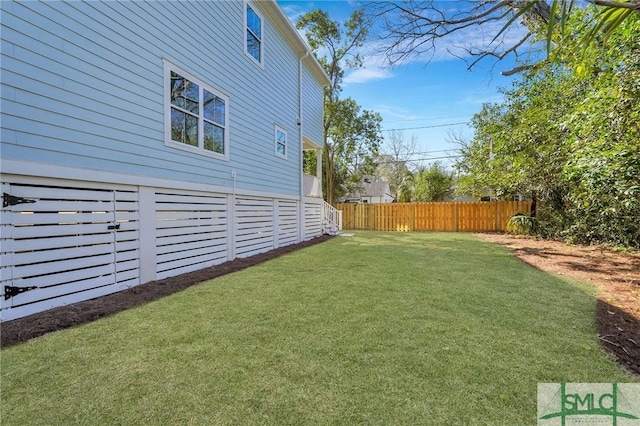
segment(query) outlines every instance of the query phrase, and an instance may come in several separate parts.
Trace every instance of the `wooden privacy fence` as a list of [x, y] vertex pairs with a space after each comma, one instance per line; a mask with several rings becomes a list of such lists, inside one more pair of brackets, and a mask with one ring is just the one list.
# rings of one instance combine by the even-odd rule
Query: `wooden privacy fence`
[[465, 232], [504, 231], [506, 222], [515, 213], [519, 211], [530, 215], [531, 201], [492, 201], [488, 202], [438, 202], [414, 203], [360, 204], [339, 204], [335, 207], [343, 212], [343, 230], [368, 230], [391, 231], [458, 231]]

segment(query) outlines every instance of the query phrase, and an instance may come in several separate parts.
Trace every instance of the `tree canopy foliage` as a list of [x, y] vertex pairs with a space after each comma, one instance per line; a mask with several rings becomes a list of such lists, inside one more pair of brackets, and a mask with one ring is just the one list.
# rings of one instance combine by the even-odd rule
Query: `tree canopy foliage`
[[446, 170], [444, 166], [439, 162], [435, 162], [428, 167], [422, 167], [414, 174], [415, 194], [414, 201], [424, 202], [439, 201], [443, 201], [445, 197], [450, 191], [452, 187], [454, 179], [453, 173]]
[[585, 9], [576, 9], [566, 19], [564, 31], [554, 34], [556, 44], [548, 60], [541, 66], [524, 73], [521, 79], [505, 92], [505, 100], [497, 104], [488, 104], [473, 118], [474, 138], [461, 146], [463, 156], [457, 165], [464, 177], [459, 183], [460, 188], [479, 192], [489, 189], [498, 197], [525, 194], [539, 201], [539, 216], [547, 225], [547, 232], [560, 235], [579, 242], [604, 242], [631, 247], [640, 248], [640, 14], [629, 15], [609, 33], [597, 35], [595, 41], [577, 50], [571, 41], [585, 36], [590, 29], [589, 23], [601, 12], [593, 7]]
[[297, 28], [304, 29], [309, 46], [329, 77], [331, 84], [324, 89], [324, 139], [323, 143], [324, 179], [324, 192], [329, 203], [333, 203], [340, 195], [351, 190], [359, 184], [363, 175], [372, 173], [381, 140], [381, 117], [378, 113], [362, 109], [353, 98], [341, 98], [343, 77], [345, 68], [356, 68], [363, 65], [357, 52], [364, 43], [368, 29], [364, 22], [362, 10], [356, 10], [344, 24], [331, 20], [327, 12], [317, 9], [303, 15], [296, 24]]

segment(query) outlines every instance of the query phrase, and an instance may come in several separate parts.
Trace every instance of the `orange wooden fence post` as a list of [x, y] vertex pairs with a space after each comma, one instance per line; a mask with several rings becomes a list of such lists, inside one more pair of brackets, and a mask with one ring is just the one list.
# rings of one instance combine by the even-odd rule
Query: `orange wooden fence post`
[[456, 232], [457, 232], [459, 228], [458, 219], [458, 204], [456, 203], [452, 203], [453, 215], [453, 231]]

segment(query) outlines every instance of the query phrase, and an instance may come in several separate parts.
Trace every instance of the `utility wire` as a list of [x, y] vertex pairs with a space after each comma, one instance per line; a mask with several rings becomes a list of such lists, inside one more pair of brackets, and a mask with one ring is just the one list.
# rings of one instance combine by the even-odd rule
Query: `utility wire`
[[436, 125], [422, 126], [416, 127], [398, 128], [390, 129], [386, 129], [382, 130], [387, 132], [391, 131], [404, 130], [412, 130], [423, 129], [432, 128], [445, 127], [457, 125], [467, 124], [470, 122], [466, 121], [465, 122], [461, 122], [442, 124]]
[[434, 153], [445, 152], [447, 153], [451, 151], [458, 151], [462, 150], [459, 148], [452, 148], [450, 149], [440, 150], [436, 150], [417, 152], [413, 152], [412, 155], [423, 154], [429, 154]]
[[401, 162], [408, 162], [427, 161], [443, 159], [452, 159], [461, 157], [464, 156], [460, 154], [458, 155], [441, 156], [437, 157], [428, 157], [406, 160], [387, 160], [380, 162], [376, 163], [379, 164], [389, 164]]
[[461, 115], [442, 117], [434, 117], [418, 118], [402, 120], [388, 121], [386, 122], [389, 123], [395, 123], [408, 122], [423, 121], [436, 120], [445, 119], [449, 119], [465, 117], [470, 117], [474, 115], [475, 114], [464, 114], [466, 115]]
[[381, 156], [384, 157], [389, 157], [393, 161], [411, 161], [411, 157], [417, 155], [421, 155], [439, 153], [446, 153], [450, 155], [459, 155], [457, 154], [449, 154], [453, 151], [462, 151], [458, 148], [450, 148], [452, 149], [424, 151], [413, 152], [406, 154], [400, 154], [398, 158], [395, 158], [397, 154], [389, 153], [382, 153]]

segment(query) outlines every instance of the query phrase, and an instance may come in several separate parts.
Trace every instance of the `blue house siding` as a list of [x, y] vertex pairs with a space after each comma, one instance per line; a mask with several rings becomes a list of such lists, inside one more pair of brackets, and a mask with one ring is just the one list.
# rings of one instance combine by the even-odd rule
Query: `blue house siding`
[[[322, 85], [329, 81], [313, 57], [302, 58], [308, 50], [273, 0], [250, 3], [262, 18], [262, 65], [245, 53], [244, 1], [134, 2], [99, 1], [1, 1], [0, 138], [0, 184], [3, 194], [11, 194], [17, 202], [4, 203], [0, 211], [0, 292], [0, 322], [112, 293], [154, 280], [196, 270], [316, 237], [325, 231], [323, 199], [302, 195], [301, 128], [306, 142], [322, 142]], [[225, 101], [225, 120], [212, 119], [227, 131], [229, 145], [224, 155], [170, 141], [168, 80], [173, 69]], [[276, 152], [275, 129], [286, 133], [286, 156]]]
[[[236, 171], [235, 188], [299, 196], [300, 140], [297, 126], [298, 108], [298, 55], [263, 12], [264, 69], [258, 66], [244, 53], [243, 2], [107, 2], [2, 2], [2, 103], [3, 115], [2, 154], [4, 158], [199, 183], [232, 186], [231, 171]], [[164, 145], [163, 59], [191, 73], [229, 97], [229, 162]], [[274, 125], [287, 130], [287, 159], [274, 157]], [[304, 67], [304, 99], [320, 85]], [[319, 141], [318, 131], [305, 128]]]
[[324, 132], [323, 127], [324, 110], [323, 97], [323, 88], [317, 84], [313, 84], [313, 77], [308, 68], [303, 68], [303, 97], [304, 137], [309, 139], [322, 146]]

